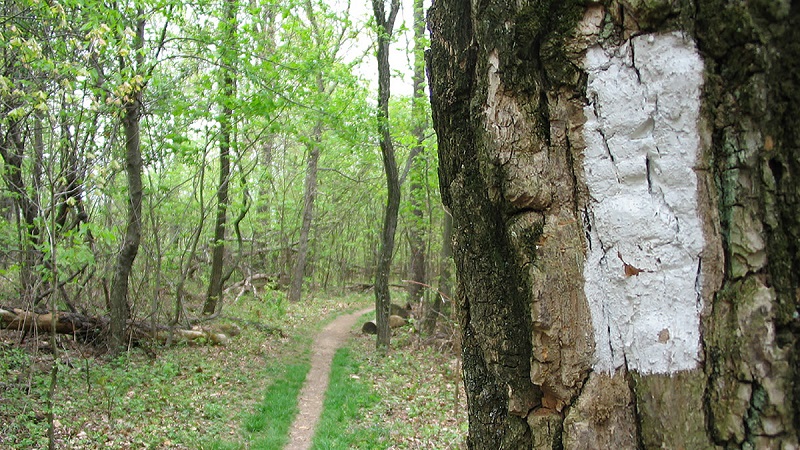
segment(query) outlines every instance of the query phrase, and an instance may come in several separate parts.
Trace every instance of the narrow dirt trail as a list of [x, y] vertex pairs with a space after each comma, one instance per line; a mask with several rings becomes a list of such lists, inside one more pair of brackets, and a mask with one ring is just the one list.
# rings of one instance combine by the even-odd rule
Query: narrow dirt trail
[[325, 393], [328, 386], [332, 360], [336, 351], [346, 340], [352, 327], [361, 316], [373, 310], [374, 306], [350, 314], [339, 317], [324, 328], [315, 338], [312, 349], [313, 352], [310, 369], [298, 399], [299, 412], [290, 430], [289, 441], [284, 450], [306, 450], [310, 448], [315, 429], [321, 415]]

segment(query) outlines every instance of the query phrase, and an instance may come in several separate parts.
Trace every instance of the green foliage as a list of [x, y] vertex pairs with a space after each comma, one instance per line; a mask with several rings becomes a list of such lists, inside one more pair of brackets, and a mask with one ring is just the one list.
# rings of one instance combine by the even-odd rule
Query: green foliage
[[[242, 333], [227, 347], [181, 345], [128, 352], [117, 358], [109, 359], [83, 354], [91, 347], [82, 347], [68, 338], [60, 339], [59, 391], [55, 400], [58, 437], [67, 448], [242, 448], [252, 439], [267, 439], [267, 424], [258, 432], [248, 432], [243, 425], [249, 423], [255, 428], [261, 427], [258, 416], [273, 402], [293, 403], [307, 370], [311, 338], [325, 322], [316, 320], [313, 327], [303, 326], [306, 317], [323, 317], [340, 308], [349, 309], [365, 304], [366, 297], [335, 298], [304, 305], [285, 304], [282, 316], [277, 315], [273, 305], [248, 296], [237, 304], [231, 304], [229, 313], [242, 319]], [[52, 355], [35, 352], [35, 347], [20, 348], [0, 331], [0, 449], [47, 448], [46, 403]], [[288, 337], [261, 329], [260, 324], [286, 330]], [[27, 342], [37, 342], [30, 335]]]
[[[21, 408], [18, 405], [27, 403], [31, 395], [44, 395], [45, 386], [42, 379], [34, 378], [35, 373], [30, 356], [21, 349], [12, 347], [0, 342], [0, 388], [3, 392], [3, 396], [0, 402], [0, 445], [15, 446], [11, 448], [39, 448], [47, 445], [46, 432], [46, 425], [33, 409]], [[11, 417], [15, 420], [5, 420]]]
[[[0, 226], [0, 242], [9, 242], [9, 252], [0, 253], [0, 265], [13, 283], [21, 283], [30, 267], [21, 257], [29, 250], [34, 267], [50, 267], [53, 258], [59, 262], [61, 281], [86, 266], [86, 272], [65, 288], [68, 298], [103, 299], [103, 279], [109, 280], [127, 218], [127, 190], [122, 149], [125, 140], [120, 123], [124, 105], [140, 93], [145, 113], [140, 119], [145, 181], [142, 244], [132, 276], [138, 288], [130, 293], [131, 302], [154, 307], [155, 311], [138, 310], [133, 313], [166, 315], [180, 280], [201, 281], [208, 275], [202, 260], [209, 249], [219, 168], [216, 163], [219, 134], [221, 64], [235, 72], [236, 96], [224, 100], [234, 111], [228, 231], [229, 255], [242, 254], [227, 262], [234, 282], [249, 274], [274, 274], [282, 287], [293, 261], [303, 202], [303, 178], [309, 145], [320, 148], [318, 185], [306, 281], [310, 289], [344, 289], [353, 282], [368, 282], [372, 278], [385, 193], [380, 156], [376, 145], [372, 88], [356, 74], [368, 53], [359, 39], [371, 14], [359, 18], [339, 5], [318, 1], [276, 3], [264, 0], [239, 5], [236, 34], [228, 35], [223, 2], [178, 3], [168, 0], [124, 1], [87, 8], [75, 1], [48, 3], [25, 0], [5, 5], [15, 11], [0, 27], [0, 43], [14, 51], [2, 60], [0, 129], [19, 125], [22, 158], [18, 168], [5, 156], [0, 171], [9, 192], [0, 198], [20, 209], [28, 205], [34, 217], [32, 224], [4, 213], [5, 227]], [[434, 248], [441, 215], [437, 206], [435, 149], [429, 131], [421, 166], [414, 166], [408, 180], [424, 183], [427, 234]], [[416, 143], [410, 131], [419, 118], [411, 118], [408, 99], [398, 99], [396, 121], [393, 125], [401, 162]], [[144, 20], [144, 39], [141, 51], [135, 51], [138, 20]], [[75, 305], [88, 310], [105, 307], [99, 300]], [[419, 226], [406, 210], [399, 226]], [[167, 290], [157, 303], [148, 300], [157, 289]], [[400, 247], [396, 258], [402, 262], [408, 249]], [[38, 279], [52, 275], [52, 270], [38, 270]], [[54, 216], [63, 213], [63, 225], [54, 225]], [[15, 171], [21, 175], [22, 184], [9, 178]], [[427, 102], [416, 112], [428, 115]], [[241, 212], [235, 231], [231, 222]], [[322, 128], [317, 140], [315, 127]]]
[[[133, 351], [111, 360], [83, 355], [70, 339], [61, 340], [62, 356], [59, 364], [60, 388], [54, 409], [59, 441], [70, 448], [192, 448], [205, 449], [282, 448], [296, 410], [297, 395], [307, 373], [311, 339], [335, 313], [360, 308], [374, 300], [370, 294], [283, 305], [283, 315], [276, 316], [275, 305], [247, 295], [239, 303], [231, 304], [229, 314], [241, 318], [243, 331], [228, 347], [186, 346], [159, 349], [154, 359], [149, 352]], [[442, 448], [455, 447], [465, 434], [465, 418], [453, 416], [453, 383], [458, 383], [452, 356], [432, 349], [415, 347], [416, 336], [402, 330], [394, 338], [395, 348], [388, 356], [376, 355], [371, 337], [358, 337], [335, 355], [328, 394], [314, 448]], [[45, 448], [47, 428], [44, 412], [52, 357], [0, 342], [0, 381], [4, 399], [0, 403], [0, 436], [2, 449]], [[262, 331], [255, 323], [266, 324], [286, 330], [288, 337]]]
[[13, 374], [18, 373], [19, 370], [29, 365], [30, 365], [30, 358], [22, 349], [2, 345], [0, 348], [0, 373], [3, 379], [10, 379]]

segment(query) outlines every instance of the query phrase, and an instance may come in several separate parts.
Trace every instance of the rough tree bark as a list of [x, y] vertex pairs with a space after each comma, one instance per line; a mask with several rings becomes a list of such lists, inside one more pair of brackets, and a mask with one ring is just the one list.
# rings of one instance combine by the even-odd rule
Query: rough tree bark
[[661, 1], [435, 0], [428, 16], [432, 39], [429, 66], [434, 124], [439, 138], [441, 196], [453, 215], [458, 304], [463, 335], [464, 381], [468, 398], [470, 430], [467, 447], [483, 449], [684, 448], [797, 448], [800, 427], [799, 240], [800, 100], [800, 6], [794, 2]]

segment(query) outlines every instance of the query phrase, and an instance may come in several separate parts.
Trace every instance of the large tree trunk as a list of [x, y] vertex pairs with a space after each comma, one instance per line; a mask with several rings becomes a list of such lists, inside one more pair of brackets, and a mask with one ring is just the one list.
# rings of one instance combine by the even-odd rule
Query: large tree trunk
[[798, 204], [800, 74], [800, 6], [787, 3], [751, 4], [706, 0], [675, 2], [485, 1], [435, 0], [430, 13], [431, 44], [430, 75], [434, 124], [439, 140], [441, 186], [444, 203], [453, 211], [457, 293], [463, 337], [464, 379], [469, 405], [469, 448], [621, 448], [797, 448], [800, 413], [798, 288], [800, 227]]

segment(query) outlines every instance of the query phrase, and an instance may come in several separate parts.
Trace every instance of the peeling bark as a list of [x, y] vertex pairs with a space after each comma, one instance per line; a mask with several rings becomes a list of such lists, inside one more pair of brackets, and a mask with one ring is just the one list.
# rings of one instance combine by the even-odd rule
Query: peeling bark
[[[787, 2], [728, 3], [721, 0], [635, 2], [626, 0], [597, 2], [436, 0], [430, 11], [431, 49], [428, 60], [434, 123], [439, 142], [442, 199], [453, 215], [458, 304], [463, 334], [464, 380], [468, 398], [470, 429], [468, 448], [793, 448], [798, 447], [800, 375], [797, 352], [800, 347], [800, 274], [798, 197], [800, 90], [800, 6]], [[703, 80], [697, 87], [674, 87], [690, 75], [683, 66], [696, 54]], [[642, 95], [625, 95], [625, 85], [614, 71], [643, 87]], [[614, 55], [606, 61], [589, 60], [591, 51]], [[614, 209], [601, 207], [606, 194], [619, 203]], [[619, 200], [636, 189], [644, 200]], [[619, 118], [619, 127], [607, 127], [609, 117]], [[659, 48], [645, 64], [647, 47]], [[681, 160], [670, 156], [684, 153], [697, 157]], [[593, 84], [604, 76], [607, 89]]]

